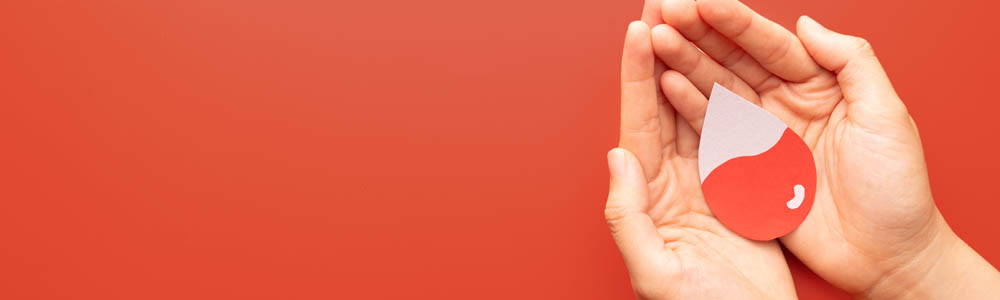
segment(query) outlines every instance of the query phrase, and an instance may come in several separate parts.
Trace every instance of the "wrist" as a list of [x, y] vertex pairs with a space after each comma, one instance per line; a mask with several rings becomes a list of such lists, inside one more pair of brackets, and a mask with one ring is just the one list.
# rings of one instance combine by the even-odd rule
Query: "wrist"
[[911, 260], [892, 270], [874, 285], [856, 298], [868, 299], [975, 299], [989, 296], [992, 288], [1000, 285], [1000, 273], [963, 241], [948, 227], [938, 214], [939, 224], [933, 231], [934, 235], [924, 249], [916, 253]]

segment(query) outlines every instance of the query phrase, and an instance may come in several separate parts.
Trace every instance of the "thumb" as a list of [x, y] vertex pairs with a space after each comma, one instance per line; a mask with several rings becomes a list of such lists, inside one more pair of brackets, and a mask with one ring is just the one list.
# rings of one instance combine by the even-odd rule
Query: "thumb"
[[803, 45], [818, 64], [827, 69], [837, 74], [837, 78], [849, 107], [849, 112], [863, 112], [906, 113], [905, 108], [892, 86], [889, 79], [877, 58], [869, 42], [859, 37], [846, 35], [829, 30], [808, 16], [801, 16], [797, 23], [797, 34]]
[[605, 210], [605, 217], [614, 239], [623, 257], [627, 267], [634, 271], [649, 263], [662, 248], [663, 240], [657, 232], [654, 224], [651, 219], [646, 213], [648, 206], [648, 191], [647, 182], [637, 158], [630, 152], [621, 148], [615, 148], [608, 152], [608, 162], [611, 175], [611, 182]]

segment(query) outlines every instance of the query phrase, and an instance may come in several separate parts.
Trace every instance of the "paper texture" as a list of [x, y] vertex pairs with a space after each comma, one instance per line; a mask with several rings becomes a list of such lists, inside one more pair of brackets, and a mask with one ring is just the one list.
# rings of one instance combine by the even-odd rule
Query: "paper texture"
[[703, 125], [699, 149], [699, 169], [704, 195], [710, 210], [726, 227], [740, 235], [753, 240], [770, 240], [784, 235], [795, 229], [804, 219], [811, 208], [815, 193], [816, 181], [815, 165], [811, 151], [800, 137], [775, 116], [717, 84], [713, 88]]

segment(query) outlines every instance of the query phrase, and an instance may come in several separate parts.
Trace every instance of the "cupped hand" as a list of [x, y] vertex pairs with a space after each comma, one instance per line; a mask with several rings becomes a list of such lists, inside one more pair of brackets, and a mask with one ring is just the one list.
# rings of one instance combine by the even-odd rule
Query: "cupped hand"
[[929, 283], [926, 274], [947, 269], [936, 262], [965, 246], [950, 230], [937, 210], [932, 197], [920, 140], [916, 127], [877, 59], [870, 44], [863, 39], [830, 31], [806, 16], [798, 20], [796, 34], [765, 18], [735, 0], [667, 0], [661, 3], [664, 23], [651, 29], [654, 51], [669, 69], [660, 78], [663, 93], [676, 110], [699, 133], [712, 85], [718, 83], [779, 117], [807, 143], [813, 152], [817, 170], [817, 190], [812, 210], [800, 226], [781, 240], [796, 257], [825, 279], [848, 292], [860, 296], [894, 298], [921, 293], [917, 286]]
[[679, 117], [659, 92], [649, 26], [639, 20], [629, 25], [622, 57], [621, 134], [619, 147], [608, 153], [611, 185], [605, 213], [608, 224], [625, 261], [636, 295], [643, 299], [753, 299], [768, 298], [787, 299], [796, 297], [789, 271], [777, 241], [761, 242], [747, 240], [728, 230], [712, 216], [702, 195], [697, 165], [698, 136], [688, 123]]

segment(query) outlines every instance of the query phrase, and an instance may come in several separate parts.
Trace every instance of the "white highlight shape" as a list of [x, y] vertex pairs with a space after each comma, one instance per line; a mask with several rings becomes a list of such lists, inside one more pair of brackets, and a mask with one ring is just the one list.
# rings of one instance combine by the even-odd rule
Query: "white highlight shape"
[[794, 197], [785, 204], [790, 209], [794, 209], [798, 208], [802, 204], [805, 197], [805, 190], [804, 186], [800, 184], [797, 184], [793, 187]]

